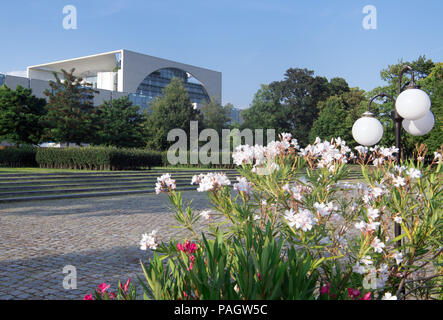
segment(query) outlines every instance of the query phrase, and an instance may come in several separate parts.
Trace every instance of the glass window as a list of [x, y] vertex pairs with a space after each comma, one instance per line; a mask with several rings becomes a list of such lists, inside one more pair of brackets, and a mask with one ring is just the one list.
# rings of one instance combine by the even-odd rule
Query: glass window
[[174, 68], [165, 68], [156, 71], [147, 76], [141, 83], [137, 89], [136, 93], [146, 97], [148, 97], [151, 102], [154, 98], [163, 94], [163, 90], [171, 81], [175, 77], [183, 80], [185, 88], [188, 90], [191, 102], [201, 104], [205, 101], [209, 101], [209, 96], [204, 88], [198, 81], [185, 71]]
[[5, 75], [1, 74], [0, 75], [0, 86], [4, 84], [5, 80]]

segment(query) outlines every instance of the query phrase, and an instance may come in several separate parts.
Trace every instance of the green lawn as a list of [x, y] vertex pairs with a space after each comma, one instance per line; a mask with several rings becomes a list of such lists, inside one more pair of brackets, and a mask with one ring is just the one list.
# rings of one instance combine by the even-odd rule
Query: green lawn
[[[0, 174], [17, 173], [29, 174], [48, 173], [80, 173], [89, 172], [93, 173], [112, 172], [126, 172], [124, 171], [96, 170], [85, 170], [63, 169], [56, 169], [34, 168], [31, 167], [27, 168], [4, 168], [0, 167]], [[198, 168], [196, 167], [153, 167], [150, 171], [156, 170], [169, 171], [167, 170], [173, 171], [177, 171], [186, 170], [190, 171], [215, 170], [226, 170], [224, 169]], [[145, 171], [149, 172], [150, 170], [147, 169], [143, 170], [139, 170], [140, 172]], [[138, 171], [138, 170], [128, 170], [131, 171]]]

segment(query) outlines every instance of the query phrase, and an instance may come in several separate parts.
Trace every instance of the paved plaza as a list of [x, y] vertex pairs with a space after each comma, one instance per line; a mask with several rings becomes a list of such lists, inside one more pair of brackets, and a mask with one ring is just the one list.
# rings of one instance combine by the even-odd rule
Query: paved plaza
[[[140, 260], [147, 261], [152, 252], [140, 250], [138, 245], [142, 233], [148, 233], [154, 229], [158, 230], [159, 239], [166, 241], [172, 236], [179, 241], [190, 235], [184, 230], [171, 228], [175, 223], [166, 194], [157, 195], [147, 194], [130, 196], [72, 199], [9, 203], [0, 204], [0, 299], [82, 299], [85, 294], [90, 293], [102, 282], [111, 283], [111, 289], [115, 290], [119, 280], [124, 282], [128, 277], [136, 281], [135, 276], [141, 274]], [[194, 191], [182, 192], [184, 200], [193, 200], [192, 206], [198, 211], [209, 207], [206, 193], [198, 193]], [[77, 274], [77, 289], [64, 289], [63, 280], [69, 273], [63, 274], [63, 268], [68, 265], [75, 266]]]

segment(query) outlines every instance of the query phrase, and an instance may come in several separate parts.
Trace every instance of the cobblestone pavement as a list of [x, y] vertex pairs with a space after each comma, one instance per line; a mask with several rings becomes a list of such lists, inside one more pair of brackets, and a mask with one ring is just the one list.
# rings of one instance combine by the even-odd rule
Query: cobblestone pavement
[[[90, 293], [102, 282], [111, 283], [111, 289], [115, 289], [119, 280], [124, 282], [128, 277], [136, 281], [135, 275], [141, 275], [140, 260], [147, 261], [150, 255], [149, 251], [141, 251], [138, 245], [142, 234], [157, 229], [160, 240], [168, 240], [172, 236], [176, 239], [183, 239], [188, 235], [185, 230], [171, 228], [175, 221], [171, 213], [169, 201], [165, 194], [58, 200], [0, 204], [0, 299], [82, 299], [85, 294]], [[197, 211], [209, 207], [206, 193], [182, 192], [184, 200], [194, 199], [192, 205]], [[63, 273], [63, 268], [68, 265], [75, 266], [77, 274], [77, 289], [64, 289], [63, 280], [69, 273]]]

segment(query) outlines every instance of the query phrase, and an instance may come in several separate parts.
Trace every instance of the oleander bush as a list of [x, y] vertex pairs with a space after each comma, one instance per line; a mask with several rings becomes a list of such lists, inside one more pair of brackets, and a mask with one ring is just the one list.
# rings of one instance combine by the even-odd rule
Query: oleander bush
[[[341, 138], [324, 141], [317, 140], [302, 150], [289, 134], [283, 134], [280, 140], [265, 146], [239, 146], [232, 157], [240, 175], [234, 184], [222, 173], [199, 174], [193, 177], [191, 183], [200, 185], [196, 191], [207, 192], [211, 205], [210, 210], [196, 212], [176, 190], [176, 184], [169, 173], [159, 177], [156, 186], [156, 193], [167, 193], [173, 209], [177, 227], [187, 230], [188, 238], [160, 243], [156, 229], [141, 236], [140, 249], [153, 251], [153, 257], [141, 264], [145, 279], [138, 278], [146, 299], [327, 299], [357, 300], [442, 299], [443, 273], [442, 257], [443, 239], [443, 216], [442, 157], [441, 151], [435, 152], [431, 163], [424, 164], [425, 150], [421, 147], [413, 159], [397, 162], [395, 155], [397, 148], [372, 147], [356, 147], [355, 155]], [[352, 159], [359, 163], [364, 181], [350, 182], [348, 162]], [[95, 299], [129, 298], [108, 291], [109, 285], [103, 283], [94, 294]], [[394, 231], [396, 227], [401, 229], [401, 234], [396, 236]]]
[[145, 168], [150, 168], [154, 166], [160, 166], [162, 163], [162, 157], [160, 152], [140, 149], [128, 149], [109, 147], [95, 147], [73, 148], [37, 148], [36, 159], [39, 166], [43, 168], [76, 169], [99, 170], [121, 170]]
[[22, 147], [11, 147], [3, 149], [0, 149], [0, 166], [5, 167], [37, 167], [38, 165], [36, 161], [36, 154], [37, 148], [30, 146], [26, 146]]

